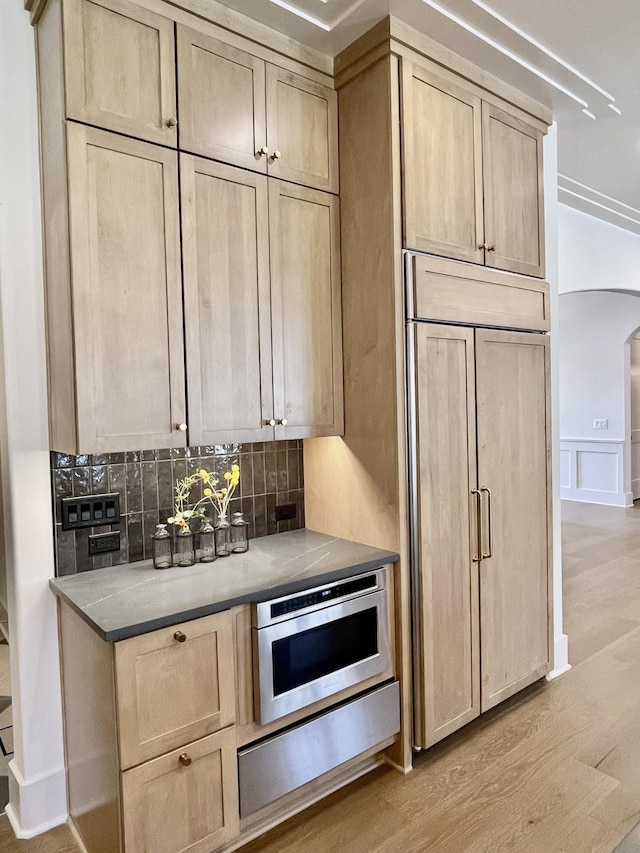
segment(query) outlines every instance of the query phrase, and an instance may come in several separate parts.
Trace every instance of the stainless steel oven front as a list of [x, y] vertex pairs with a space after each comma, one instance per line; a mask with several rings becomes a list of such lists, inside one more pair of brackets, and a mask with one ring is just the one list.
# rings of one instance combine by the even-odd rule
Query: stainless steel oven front
[[382, 676], [390, 670], [390, 642], [389, 637], [387, 568], [381, 567], [362, 574], [254, 605], [253, 622], [254, 659], [257, 663], [257, 676], [254, 680], [256, 717], [262, 725], [311, 705], [377, 675]]

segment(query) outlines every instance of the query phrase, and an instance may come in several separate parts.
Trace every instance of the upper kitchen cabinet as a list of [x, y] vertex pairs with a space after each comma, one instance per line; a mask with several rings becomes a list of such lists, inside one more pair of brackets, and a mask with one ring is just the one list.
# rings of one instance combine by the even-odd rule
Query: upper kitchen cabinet
[[67, 138], [69, 233], [66, 247], [52, 220], [45, 224], [46, 245], [49, 363], [53, 447], [88, 452], [109, 452], [137, 446], [160, 447], [184, 446], [186, 441], [178, 195], [177, 152], [79, 124], [69, 124]]
[[333, 195], [279, 181], [237, 168], [184, 154], [181, 158], [185, 318], [190, 443], [201, 444], [293, 438], [340, 434], [343, 429], [338, 200]]
[[442, 69], [435, 71], [427, 60], [420, 64], [403, 57], [402, 78], [404, 228], [404, 247], [514, 272], [544, 277], [544, 233], [542, 163], [542, 123], [528, 119], [523, 111], [493, 98], [489, 102], [481, 89]]
[[174, 28], [173, 21], [126, 0], [64, 0], [61, 11], [64, 52], [63, 68], [67, 118], [172, 147], [177, 145]]
[[337, 118], [337, 96], [335, 90], [326, 85], [275, 65], [205, 33], [178, 25], [177, 30], [180, 131], [180, 149], [325, 191], [338, 193]]

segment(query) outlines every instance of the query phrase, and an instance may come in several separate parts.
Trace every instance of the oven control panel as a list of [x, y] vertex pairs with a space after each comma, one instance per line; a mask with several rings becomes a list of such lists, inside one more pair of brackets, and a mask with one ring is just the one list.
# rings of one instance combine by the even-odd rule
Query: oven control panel
[[330, 605], [381, 589], [385, 587], [383, 570], [376, 570], [361, 575], [333, 583], [256, 604], [254, 612], [254, 626], [259, 628], [306, 612]]

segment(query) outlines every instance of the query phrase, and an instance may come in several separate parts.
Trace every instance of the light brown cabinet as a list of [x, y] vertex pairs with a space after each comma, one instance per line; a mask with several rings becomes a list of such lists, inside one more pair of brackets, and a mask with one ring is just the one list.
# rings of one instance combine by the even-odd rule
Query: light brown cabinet
[[[229, 36], [229, 44], [125, 0], [49, 0], [38, 23], [38, 40], [52, 448], [73, 453], [112, 452], [138, 447], [154, 448], [338, 434], [342, 429], [340, 294], [338, 202], [335, 195], [297, 185], [305, 182], [337, 192], [337, 97], [334, 89], [237, 48], [243, 40]], [[181, 125], [176, 133], [175, 30], [177, 34], [177, 60]], [[282, 157], [260, 155], [257, 140], [282, 147]], [[172, 151], [179, 140], [179, 149], [191, 148], [225, 164]], [[182, 172], [182, 211], [178, 205], [179, 168]]]
[[47, 263], [48, 332], [51, 374], [57, 384], [51, 402], [53, 446], [69, 450], [75, 447], [95, 452], [106, 452], [141, 446], [173, 447], [184, 445], [185, 436], [176, 426], [186, 420], [184, 383], [177, 159], [176, 151], [70, 122], [67, 128], [67, 184], [59, 189], [68, 198], [69, 242], [65, 247], [55, 219], [45, 220], [45, 236], [49, 252], [68, 252], [62, 264]]
[[225, 846], [240, 834], [235, 723], [236, 694], [232, 611], [223, 612], [113, 643], [106, 643], [65, 604], [59, 609], [70, 815], [88, 853], [141, 853], [148, 850], [157, 853], [210, 853]]
[[180, 149], [321, 190], [338, 193], [337, 122], [337, 96], [334, 89], [272, 64], [210, 35], [178, 25], [177, 33], [179, 85], [178, 92], [180, 119]]
[[338, 201], [333, 195], [274, 180], [253, 173], [183, 154], [181, 158], [187, 375], [190, 412], [189, 440], [197, 444], [292, 438], [338, 434], [343, 430]]
[[478, 89], [466, 85], [453, 74], [439, 73], [403, 58], [402, 79], [404, 230], [404, 247], [525, 274], [544, 277], [544, 218], [543, 213], [542, 130], [524, 118], [521, 112], [505, 104], [500, 107], [481, 98]]
[[419, 463], [417, 512], [418, 612], [419, 675], [416, 692], [416, 742], [428, 747], [548, 672], [551, 658], [550, 618], [549, 427], [549, 388], [548, 338], [537, 334], [415, 323], [413, 329], [416, 358], [416, 456]]
[[63, 28], [64, 60], [62, 68], [66, 98], [66, 117], [160, 144], [177, 147], [174, 28], [173, 21], [128, 0], [64, 0], [61, 10]]

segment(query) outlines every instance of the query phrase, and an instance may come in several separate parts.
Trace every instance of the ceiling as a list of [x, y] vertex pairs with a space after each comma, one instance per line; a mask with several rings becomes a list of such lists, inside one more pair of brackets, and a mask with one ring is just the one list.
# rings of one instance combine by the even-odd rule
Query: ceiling
[[[640, 53], [636, 40], [640, 27], [640, 2], [634, 0], [483, 0], [221, 0], [225, 4], [327, 54], [335, 55], [389, 12], [551, 107], [558, 127], [559, 200], [640, 235]], [[595, 118], [583, 113], [586, 108]]]

